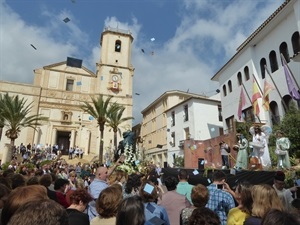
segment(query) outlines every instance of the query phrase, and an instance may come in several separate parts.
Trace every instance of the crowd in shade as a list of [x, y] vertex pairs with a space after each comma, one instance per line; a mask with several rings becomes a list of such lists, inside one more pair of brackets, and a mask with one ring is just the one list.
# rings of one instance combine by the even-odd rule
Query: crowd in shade
[[43, 165], [36, 165], [36, 168], [12, 167], [1, 171], [0, 180], [0, 202], [1, 216], [0, 225], [14, 225], [18, 224], [27, 225], [142, 225], [292, 225], [300, 225], [300, 199], [296, 197], [297, 187], [285, 188], [285, 175], [281, 170], [275, 173], [273, 185], [265, 184], [252, 184], [247, 181], [239, 181], [235, 187], [231, 187], [226, 183], [227, 175], [221, 170], [215, 170], [210, 183], [206, 186], [202, 184], [190, 185], [189, 180], [189, 172], [184, 169], [179, 169], [177, 176], [165, 176], [153, 165], [149, 167], [146, 173], [133, 173], [129, 174], [117, 167], [122, 164], [122, 160], [117, 160], [111, 168], [104, 165], [88, 165], [79, 163], [74, 166], [56, 161]]

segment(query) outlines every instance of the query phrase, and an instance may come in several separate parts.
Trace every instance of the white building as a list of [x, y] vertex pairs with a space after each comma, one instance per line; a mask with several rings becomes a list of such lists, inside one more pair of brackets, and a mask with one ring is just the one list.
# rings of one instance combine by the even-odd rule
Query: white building
[[[243, 116], [242, 121], [247, 120], [247, 121], [267, 123], [271, 125], [279, 122], [285, 113], [286, 109], [293, 100], [289, 93], [284, 71], [281, 61], [281, 54], [283, 55], [296, 81], [296, 87], [299, 91], [300, 77], [300, 65], [299, 61], [300, 43], [299, 35], [300, 27], [300, 0], [287, 0], [258, 28], [239, 46], [236, 53], [211, 79], [219, 82], [221, 93], [222, 110], [224, 121], [224, 130], [232, 128], [234, 119], [240, 121], [237, 114], [240, 97], [241, 88], [244, 88], [246, 103], [243, 108]], [[270, 111], [265, 111], [262, 106], [262, 98], [258, 99], [260, 110], [259, 116], [254, 116], [251, 100], [253, 93], [253, 78], [254, 76], [263, 93], [265, 79], [269, 83], [278, 88], [270, 92], [269, 96], [270, 106]], [[265, 70], [265, 64], [270, 73], [270, 77]]]
[[191, 97], [184, 101], [183, 101], [171, 108], [166, 111], [167, 121], [167, 132], [168, 164], [172, 165], [175, 156], [184, 156], [184, 140], [190, 139], [199, 140], [204, 140], [213, 138], [219, 136], [223, 133], [223, 129], [221, 107], [221, 102], [217, 100], [208, 98], [203, 96], [199, 96], [197, 97]]

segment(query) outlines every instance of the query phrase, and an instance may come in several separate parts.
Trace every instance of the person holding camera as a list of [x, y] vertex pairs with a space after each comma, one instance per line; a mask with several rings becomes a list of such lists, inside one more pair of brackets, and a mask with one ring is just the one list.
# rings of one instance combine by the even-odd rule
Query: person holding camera
[[228, 145], [229, 144], [227, 144], [222, 140], [219, 144], [220, 148], [220, 152], [222, 159], [222, 169], [228, 169], [229, 167], [229, 157], [230, 149]]
[[224, 184], [226, 188], [226, 175], [224, 172], [220, 171], [216, 171], [213, 175], [213, 183], [211, 184], [207, 187], [209, 192], [209, 199], [207, 204], [206, 207], [217, 213], [220, 218], [221, 222], [222, 225], [226, 225], [227, 221], [227, 217], [229, 210], [235, 207], [235, 203], [233, 198], [231, 194], [227, 192], [224, 186]]

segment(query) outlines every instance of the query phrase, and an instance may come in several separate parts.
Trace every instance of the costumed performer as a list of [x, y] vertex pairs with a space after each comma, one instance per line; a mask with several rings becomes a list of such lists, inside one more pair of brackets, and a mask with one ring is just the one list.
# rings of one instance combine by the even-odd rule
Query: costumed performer
[[271, 128], [269, 126], [265, 126], [264, 129], [267, 132], [263, 132], [262, 129], [262, 127], [256, 126], [255, 127], [251, 127], [249, 132], [253, 135], [252, 143], [251, 144], [253, 148], [253, 155], [259, 159], [261, 165], [264, 170], [268, 170], [271, 166], [271, 161], [268, 146], [268, 138], [271, 132]]
[[279, 130], [279, 131], [276, 132], [277, 139], [276, 142], [276, 148], [275, 153], [277, 156], [277, 168], [283, 168], [290, 169], [291, 165], [290, 164], [289, 153], [288, 151], [290, 147], [290, 142], [288, 138], [286, 137], [284, 137], [284, 132], [283, 132]]
[[239, 133], [235, 134], [237, 135], [238, 141], [238, 145], [233, 147], [233, 149], [238, 150], [238, 151], [235, 168], [238, 169], [248, 169], [248, 154], [247, 150], [248, 146], [248, 140], [245, 138], [243, 134]]

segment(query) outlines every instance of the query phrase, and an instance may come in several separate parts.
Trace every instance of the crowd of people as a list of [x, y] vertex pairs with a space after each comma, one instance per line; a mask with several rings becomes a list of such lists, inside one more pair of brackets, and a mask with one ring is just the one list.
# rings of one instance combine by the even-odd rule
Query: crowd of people
[[23, 224], [40, 225], [140, 225], [273, 225], [300, 225], [300, 199], [296, 198], [295, 194], [297, 187], [285, 189], [285, 174], [279, 171], [275, 174], [273, 187], [267, 184], [251, 184], [247, 181], [239, 182], [236, 187], [232, 188], [226, 183], [226, 174], [221, 170], [214, 171], [211, 183], [207, 186], [201, 184], [193, 185], [189, 184], [189, 175], [187, 170], [183, 169], [178, 170], [178, 176], [164, 176], [154, 167], [150, 167], [147, 174], [134, 173], [128, 174], [117, 167], [123, 163], [123, 155], [113, 166], [80, 164], [70, 165], [63, 161], [55, 161], [51, 164], [40, 165], [35, 168], [15, 167], [2, 171], [0, 178], [0, 195], [1, 225]]
[[33, 144], [32, 146], [29, 142], [26, 146], [22, 143], [21, 142], [20, 146], [14, 146], [13, 149], [13, 158], [17, 158], [18, 155], [21, 155], [23, 163], [24, 162], [32, 162], [36, 163], [40, 161], [47, 160], [56, 160], [59, 156], [63, 154], [68, 155], [68, 159], [78, 158], [82, 159], [84, 154], [84, 153], [83, 149], [77, 146], [72, 147], [71, 145], [69, 149], [66, 149], [63, 145], [59, 146], [58, 144], [54, 144], [52, 147], [51, 144], [44, 144], [46, 145], [38, 144], [39, 145]]

